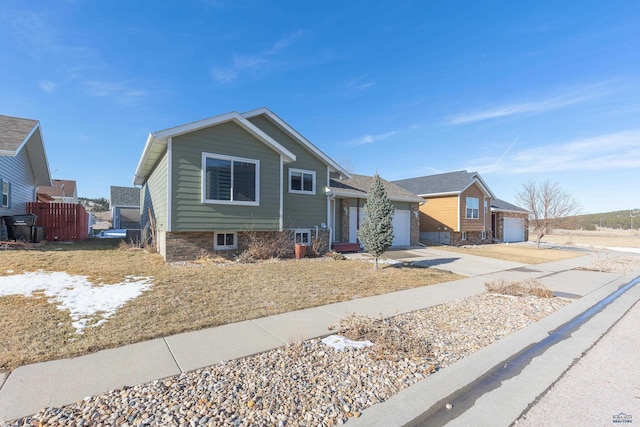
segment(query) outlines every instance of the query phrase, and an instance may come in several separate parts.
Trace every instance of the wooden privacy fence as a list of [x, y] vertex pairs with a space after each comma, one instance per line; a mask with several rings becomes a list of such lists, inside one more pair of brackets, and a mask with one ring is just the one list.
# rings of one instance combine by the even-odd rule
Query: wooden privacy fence
[[89, 215], [81, 204], [29, 202], [26, 208], [26, 213], [37, 215], [37, 226], [43, 226], [46, 241], [61, 241], [65, 242], [82, 240], [88, 238]]

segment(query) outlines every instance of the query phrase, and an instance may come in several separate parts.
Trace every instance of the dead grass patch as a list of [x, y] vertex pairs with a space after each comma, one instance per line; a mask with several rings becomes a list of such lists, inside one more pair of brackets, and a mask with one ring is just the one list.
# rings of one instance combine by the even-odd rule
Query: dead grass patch
[[376, 359], [397, 360], [408, 358], [418, 358], [427, 357], [430, 353], [430, 347], [426, 340], [412, 333], [412, 329], [403, 322], [401, 317], [385, 318], [381, 316], [377, 318], [353, 314], [341, 320], [337, 328], [337, 333], [353, 340], [359, 341], [368, 340], [374, 344], [369, 353]]
[[534, 279], [528, 279], [521, 281], [509, 281], [504, 279], [494, 280], [494, 281], [485, 283], [485, 286], [488, 292], [499, 294], [519, 297], [530, 296], [534, 296], [542, 298], [553, 298], [553, 292], [541, 283]]
[[87, 276], [92, 283], [118, 283], [128, 276], [153, 276], [153, 286], [139, 297], [123, 305], [114, 316], [101, 326], [85, 328], [83, 335], [76, 335], [69, 314], [58, 310], [44, 298], [0, 297], [0, 333], [7, 345], [0, 346], [0, 368], [12, 369], [23, 364], [74, 356], [173, 334], [363, 297], [459, 279], [463, 276], [430, 269], [400, 269], [389, 267], [374, 271], [367, 262], [352, 261], [336, 262], [330, 257], [299, 260], [272, 260], [251, 264], [242, 264], [215, 259], [203, 259], [196, 263], [173, 266], [165, 263], [160, 255], [141, 250], [118, 249], [119, 241], [95, 239], [75, 244], [49, 244], [35, 251], [0, 251], [0, 275], [16, 274], [41, 270]]
[[548, 249], [537, 249], [526, 246], [510, 244], [494, 244], [492, 245], [485, 245], [458, 247], [447, 246], [437, 247], [440, 249], [453, 252], [462, 253], [528, 264], [538, 264], [556, 261], [573, 258], [586, 255], [583, 253], [566, 250]]
[[596, 231], [576, 230], [555, 230], [551, 235], [545, 235], [542, 239], [542, 243], [551, 243], [565, 245], [577, 245], [599, 247], [617, 247], [640, 248], [640, 233], [636, 230], [600, 230]]

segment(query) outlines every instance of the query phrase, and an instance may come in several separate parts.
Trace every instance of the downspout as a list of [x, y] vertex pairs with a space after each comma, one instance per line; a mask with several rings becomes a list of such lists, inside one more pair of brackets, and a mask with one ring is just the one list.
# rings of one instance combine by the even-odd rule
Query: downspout
[[172, 142], [172, 137], [168, 138], [167, 149], [167, 188], [168, 188], [167, 195], [168, 199], [167, 203], [168, 205], [166, 223], [166, 232], [173, 232], [172, 223], [172, 204], [173, 200], [172, 191], [173, 190], [172, 173], [173, 169], [172, 165], [173, 149]]
[[280, 178], [279, 199], [280, 197], [279, 204], [279, 231], [283, 231], [284, 223], [284, 162], [282, 154], [280, 157]]
[[[328, 218], [327, 224], [329, 232], [329, 248], [330, 250], [333, 240], [333, 228], [335, 225], [335, 193], [329, 191], [327, 192], [328, 206]], [[333, 222], [331, 215], [331, 207], [332, 201], [334, 201], [333, 206]]]
[[357, 232], [359, 231], [360, 227], [360, 200], [361, 199], [357, 198], [357, 206], [356, 225], [356, 242], [360, 244], [359, 240], [357, 236]]

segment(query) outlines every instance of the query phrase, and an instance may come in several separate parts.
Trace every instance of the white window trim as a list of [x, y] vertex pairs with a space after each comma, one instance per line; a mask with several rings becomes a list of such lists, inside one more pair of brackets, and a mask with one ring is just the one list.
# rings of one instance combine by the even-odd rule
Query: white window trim
[[461, 239], [462, 241], [466, 241], [468, 236], [467, 237], [467, 232], [465, 231], [464, 230], [461, 234]]
[[[480, 218], [479, 213], [480, 212], [479, 207], [479, 198], [473, 197], [466, 197], [465, 204], [465, 213], [466, 219], [474, 220], [478, 220]], [[469, 199], [474, 199], [478, 201], [478, 207], [476, 208], [470, 208], [468, 207], [469, 203], [468, 204]], [[478, 212], [478, 216], [476, 217], [472, 217], [474, 216], [469, 217], [469, 209], [474, 210]]]
[[[202, 203], [209, 204], [233, 205], [256, 206], [260, 206], [260, 160], [252, 159], [203, 152], [202, 155], [201, 190]], [[230, 200], [230, 201], [210, 199], [206, 199], [206, 162], [207, 158], [223, 160], [245, 162], [255, 164], [256, 168], [255, 187], [255, 193], [256, 201], [238, 201]], [[233, 197], [233, 185], [230, 192]], [[233, 181], [233, 167], [232, 169], [232, 183]]]
[[[11, 192], [11, 185], [9, 181], [4, 180], [0, 179], [0, 207], [6, 208], [10, 208], [11, 200], [10, 194]], [[6, 194], [7, 203], [5, 205], [4, 200]], [[5, 190], [5, 184], [6, 186], [6, 193]]]
[[[214, 235], [214, 250], [226, 250], [237, 249], [237, 242], [238, 244], [237, 238], [238, 240], [237, 232], [215, 232]], [[225, 235], [232, 234], [234, 237], [234, 245], [218, 245], [217, 242], [217, 237], [221, 234]]]
[[306, 244], [309, 245], [311, 244], [311, 230], [309, 229], [295, 229], [293, 231], [295, 232], [293, 233], [294, 239], [294, 243], [297, 243], [297, 234], [306, 234], [308, 235], [307, 242]]
[[[298, 194], [316, 195], [316, 173], [315, 171], [292, 168], [289, 168], [288, 177], [288, 189], [289, 193]], [[291, 188], [292, 180], [291, 182], [292, 173], [308, 174], [312, 175], [312, 191], [299, 190], [295, 190]], [[304, 178], [303, 181], [304, 183]]]
[[482, 231], [482, 237], [481, 235], [482, 240], [486, 240], [487, 238], [487, 233], [486, 231]]

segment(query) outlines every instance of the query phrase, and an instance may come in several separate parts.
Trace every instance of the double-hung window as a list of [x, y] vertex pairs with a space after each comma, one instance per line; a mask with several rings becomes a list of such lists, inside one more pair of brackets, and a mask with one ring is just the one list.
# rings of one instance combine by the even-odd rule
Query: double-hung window
[[289, 169], [289, 193], [310, 194], [315, 194], [316, 186], [316, 175], [315, 171], [302, 170], [301, 169]]
[[8, 181], [2, 180], [0, 178], [0, 185], [2, 193], [1, 199], [0, 202], [1, 202], [0, 207], [10, 208], [10, 184]]
[[479, 219], [479, 199], [477, 198], [471, 197], [467, 197], [466, 200], [466, 218], [469, 219]]
[[203, 171], [203, 203], [250, 205], [255, 206], [259, 205], [260, 164], [259, 160], [241, 158], [207, 153], [203, 153], [202, 167]]

